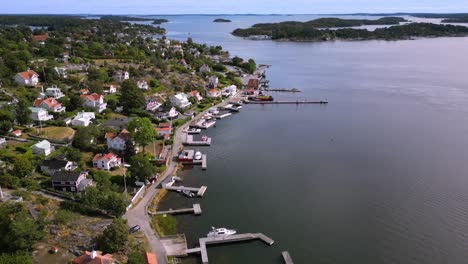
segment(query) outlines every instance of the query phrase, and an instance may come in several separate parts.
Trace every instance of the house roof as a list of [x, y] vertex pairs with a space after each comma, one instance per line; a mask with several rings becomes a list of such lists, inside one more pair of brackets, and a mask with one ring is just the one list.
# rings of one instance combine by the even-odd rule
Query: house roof
[[194, 90], [190, 92], [189, 93], [190, 96], [194, 96], [199, 95], [199, 92], [196, 90]]
[[85, 98], [92, 101], [97, 101], [101, 99], [102, 95], [100, 95], [96, 93], [91, 93], [93, 94], [83, 94], [79, 96], [84, 99], [85, 99]]
[[19, 77], [20, 76], [24, 79], [29, 79], [33, 77], [34, 76], [39, 76], [36, 72], [32, 70], [28, 70], [28, 71], [18, 73]]
[[32, 147], [34, 147], [42, 149], [47, 149], [51, 148], [51, 143], [49, 141], [45, 140], [42, 141], [33, 145]]
[[118, 158], [118, 156], [113, 154], [114, 153], [103, 154], [105, 153], [99, 153], [94, 156], [93, 161], [97, 161], [102, 159], [111, 160], [113, 158]]
[[76, 182], [81, 175], [86, 172], [74, 171], [58, 171], [54, 173], [52, 177], [52, 181], [69, 181]]
[[211, 88], [208, 92], [212, 94], [215, 94], [220, 92], [218, 89], [214, 88], [212, 90]]
[[23, 132], [20, 130], [16, 130], [12, 132], [12, 134], [17, 135], [17, 134], [21, 134]]
[[115, 260], [111, 258], [114, 257], [110, 254], [102, 255], [102, 251], [96, 251], [96, 255], [94, 259], [92, 257], [91, 259], [92, 252], [84, 251], [86, 252], [82, 255], [74, 259], [72, 263], [75, 264], [111, 264], [115, 262]]
[[41, 35], [33, 35], [32, 37], [37, 41], [42, 41], [40, 42], [47, 40], [49, 36], [47, 35], [49, 34], [45, 34]]
[[131, 135], [129, 131], [125, 129], [123, 129], [119, 134], [115, 133], [109, 132], [105, 134], [105, 138], [109, 138], [114, 139], [112, 138], [118, 137], [124, 140], [129, 140], [131, 137]]
[[36, 106], [40, 106], [43, 102], [44, 103], [50, 108], [52, 108], [57, 107], [62, 105], [55, 99], [51, 97], [50, 97], [46, 99], [41, 99], [39, 98], [34, 101], [33, 106], [38, 107]]
[[165, 131], [171, 131], [171, 128], [169, 127], [158, 127], [154, 129], [158, 132]]
[[254, 89], [258, 89], [259, 85], [259, 80], [257, 79], [250, 79], [248, 82], [247, 87], [254, 88]]
[[146, 256], [146, 263], [149, 264], [158, 264], [156, 256], [154, 253], [147, 252], [145, 258]]
[[41, 166], [47, 167], [50, 169], [60, 169], [65, 168], [69, 161], [63, 160], [51, 159], [53, 160], [44, 160], [41, 164]]
[[164, 128], [169, 127], [170, 129], [171, 125], [170, 123], [159, 123], [158, 126], [160, 128]]

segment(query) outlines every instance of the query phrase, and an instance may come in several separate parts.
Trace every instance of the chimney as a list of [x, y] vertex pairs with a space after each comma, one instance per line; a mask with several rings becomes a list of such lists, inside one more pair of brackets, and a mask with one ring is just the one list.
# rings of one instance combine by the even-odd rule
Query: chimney
[[95, 259], [97, 256], [97, 252], [94, 250], [93, 250], [90, 255], [91, 260], [92, 259]]

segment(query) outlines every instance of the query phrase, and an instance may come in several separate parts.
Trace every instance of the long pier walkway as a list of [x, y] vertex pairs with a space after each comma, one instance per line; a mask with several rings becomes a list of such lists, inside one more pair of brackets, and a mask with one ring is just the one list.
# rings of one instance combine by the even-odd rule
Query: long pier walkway
[[212, 237], [200, 238], [199, 240], [200, 248], [187, 249], [187, 254], [196, 253], [201, 253], [202, 263], [207, 264], [209, 263], [207, 249], [207, 245], [208, 245], [239, 242], [242, 241], [254, 240], [258, 239], [271, 246], [274, 244], [274, 240], [265, 235], [261, 233], [247, 233], [243, 234], [239, 234], [223, 237]]
[[248, 104], [328, 104], [328, 102], [326, 101], [254, 101], [246, 100], [245, 103]]
[[176, 214], [193, 213], [196, 215], [201, 215], [202, 212], [200, 204], [193, 204], [193, 207], [191, 208], [176, 209], [172, 209], [165, 211], [160, 211], [152, 212], [148, 211], [149, 214], [154, 215], [172, 214]]
[[196, 195], [202, 198], [207, 189], [207, 186], [202, 186], [199, 188], [192, 187], [178, 186], [173, 186], [166, 184], [165, 183], [164, 187], [166, 190], [179, 191], [185, 191], [183, 190], [190, 191], [198, 194]]

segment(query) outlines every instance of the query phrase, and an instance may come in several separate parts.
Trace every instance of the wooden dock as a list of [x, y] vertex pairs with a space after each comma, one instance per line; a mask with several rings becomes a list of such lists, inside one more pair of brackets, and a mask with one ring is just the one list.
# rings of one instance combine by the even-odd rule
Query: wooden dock
[[222, 119], [228, 117], [232, 115], [232, 113], [223, 113], [225, 114], [221, 114], [215, 115], [215, 118], [220, 119]]
[[243, 234], [239, 234], [223, 237], [214, 237], [200, 238], [199, 240], [200, 248], [189, 249], [185, 252], [188, 254], [201, 252], [202, 264], [209, 264], [207, 249], [207, 245], [219, 244], [228, 243], [232, 243], [244, 241], [254, 240], [258, 239], [271, 246], [274, 244], [274, 240], [261, 233], [247, 233]]
[[207, 158], [205, 154], [203, 155], [202, 156], [202, 170], [206, 170], [207, 168]]
[[182, 190], [190, 191], [198, 194], [196, 195], [202, 198], [207, 189], [207, 186], [202, 186], [199, 188], [192, 187], [178, 186], [174, 186], [167, 184], [165, 184], [164, 187], [166, 190], [179, 191], [184, 191]]
[[193, 204], [193, 207], [191, 208], [176, 209], [172, 209], [165, 211], [160, 211], [152, 212], [148, 211], [149, 214], [154, 215], [174, 214], [176, 214], [193, 213], [196, 215], [201, 215], [202, 212], [200, 204]]
[[199, 141], [194, 140], [192, 135], [187, 134], [186, 139], [183, 143], [184, 145], [193, 146], [210, 146], [211, 144], [211, 137], [208, 137], [206, 141], [201, 140]]
[[283, 251], [282, 254], [283, 259], [285, 264], [293, 264], [293, 261], [288, 251]]
[[245, 103], [248, 104], [328, 104], [328, 102], [326, 101], [252, 101], [246, 100]]
[[272, 89], [264, 89], [264, 91], [271, 92], [290, 92], [294, 93], [301, 92], [300, 90], [294, 88], [290, 89], [284, 88], [274, 88]]

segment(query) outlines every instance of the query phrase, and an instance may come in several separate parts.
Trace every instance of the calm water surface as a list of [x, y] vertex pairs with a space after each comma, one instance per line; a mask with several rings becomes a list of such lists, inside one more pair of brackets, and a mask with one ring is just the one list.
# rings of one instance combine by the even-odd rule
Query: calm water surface
[[[216, 127], [207, 131], [215, 143], [209, 148], [199, 148], [208, 154], [208, 171], [192, 168], [183, 172], [185, 186], [208, 185], [206, 196], [200, 200], [189, 200], [177, 194], [170, 194], [161, 207], [177, 207], [200, 202], [203, 210], [202, 217], [178, 216], [180, 232], [187, 235], [189, 246], [196, 246], [197, 238], [205, 235], [212, 226], [233, 228], [241, 232], [263, 232], [276, 240], [272, 248], [258, 242], [209, 247], [210, 263], [245, 264], [281, 263], [280, 252], [288, 249], [296, 263], [346, 264], [351, 263], [466, 263], [468, 254], [468, 38], [446, 38], [391, 42], [381, 41], [312, 43], [295, 43], [245, 40], [231, 36], [229, 32], [238, 27], [247, 27], [255, 23], [291, 20], [311, 20], [314, 16], [232, 16], [233, 23], [212, 23], [213, 16], [174, 16], [166, 26], [170, 38], [183, 40], [190, 34], [195, 41], [222, 46], [232, 54], [273, 65], [268, 72], [272, 87], [299, 88], [303, 93], [293, 95], [271, 94], [276, 98], [330, 100], [330, 105], [245, 106], [241, 113], [218, 122]], [[202, 263], [197, 257], [186, 259], [186, 263]]]

